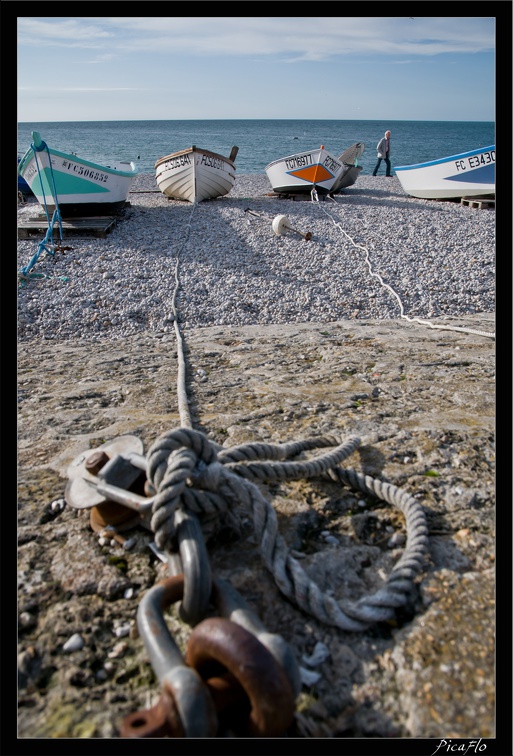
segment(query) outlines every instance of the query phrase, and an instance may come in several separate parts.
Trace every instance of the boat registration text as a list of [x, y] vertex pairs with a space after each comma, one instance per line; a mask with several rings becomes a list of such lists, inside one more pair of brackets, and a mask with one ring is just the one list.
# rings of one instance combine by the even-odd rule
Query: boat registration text
[[62, 168], [75, 173], [80, 176], [102, 183], [107, 183], [109, 178], [108, 174], [103, 173], [95, 169], [84, 166], [67, 160], [62, 160]]
[[491, 150], [480, 154], [471, 156], [464, 159], [455, 160], [455, 166], [457, 171], [464, 171], [468, 169], [473, 169], [496, 162], [495, 150]]
[[301, 167], [309, 166], [313, 164], [313, 159], [311, 154], [307, 154], [305, 155], [297, 155], [287, 159], [285, 161], [286, 166], [288, 170], [292, 170], [296, 168]]
[[[89, 168], [85, 166], [72, 162], [63, 159], [59, 167], [57, 164], [57, 158], [52, 157], [51, 162], [53, 166], [62, 170], [72, 171], [78, 175], [78, 176], [102, 183], [106, 183], [110, 180], [108, 174], [106, 174], [93, 168]], [[26, 172], [25, 177], [27, 181], [30, 181], [39, 170], [35, 163], [31, 163]]]
[[224, 167], [224, 161], [218, 158], [212, 156], [204, 155], [204, 153], [201, 157], [200, 163], [207, 166], [222, 170]]
[[165, 170], [170, 170], [181, 167], [190, 165], [191, 163], [190, 154], [186, 154], [184, 155], [178, 156], [166, 161], [163, 166]]
[[[285, 159], [286, 168], [290, 171], [295, 169], [314, 165], [314, 160], [311, 153], [308, 154], [298, 155]], [[323, 163], [322, 163], [326, 168], [334, 173], [340, 169], [341, 164], [336, 161], [328, 155], [327, 155]]]

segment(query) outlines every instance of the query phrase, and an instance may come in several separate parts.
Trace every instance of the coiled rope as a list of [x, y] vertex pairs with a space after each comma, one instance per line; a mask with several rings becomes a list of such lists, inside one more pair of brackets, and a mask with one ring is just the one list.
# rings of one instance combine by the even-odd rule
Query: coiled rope
[[[404, 307], [400, 298], [396, 291], [390, 286], [384, 282], [380, 274], [373, 271], [370, 260], [368, 248], [355, 242], [353, 238], [343, 229], [339, 222], [328, 212], [324, 208], [319, 201], [317, 192], [314, 187], [311, 192], [312, 202], [316, 204], [330, 219], [334, 224], [355, 247], [362, 250], [365, 254], [365, 261], [368, 267], [370, 275], [378, 279], [382, 286], [388, 290], [398, 302], [400, 313], [400, 317], [410, 322], [416, 322], [434, 329], [447, 330], [473, 334], [495, 339], [495, 333], [471, 329], [455, 326], [435, 324], [429, 321], [416, 317], [412, 318], [404, 313]], [[337, 204], [333, 197], [328, 196], [328, 199]]]
[[[423, 568], [427, 549], [428, 531], [424, 511], [418, 501], [394, 486], [337, 466], [361, 444], [360, 438], [353, 436], [342, 442], [334, 437], [324, 437], [280, 445], [256, 443], [226, 449], [209, 441], [205, 435], [192, 429], [181, 428], [162, 435], [149, 450], [147, 460], [148, 479], [157, 491], [152, 510], [151, 526], [158, 549], [172, 549], [174, 534], [174, 514], [177, 508], [185, 507], [198, 515], [243, 507], [252, 516], [254, 531], [265, 566], [272, 574], [281, 592], [304, 611], [324, 623], [349, 631], [363, 631], [374, 623], [392, 619], [397, 608], [403, 606], [411, 599], [414, 580]], [[356, 602], [337, 603], [332, 597], [322, 592], [292, 555], [279, 531], [275, 510], [263, 496], [255, 482], [308, 478], [322, 474], [383, 499], [402, 511], [406, 518], [407, 544], [402, 556], [392, 570], [385, 584], [375, 593]], [[326, 446], [336, 446], [332, 451], [306, 462], [282, 461], [303, 451]]]
[[[280, 591], [304, 611], [324, 623], [349, 631], [364, 631], [373, 623], [392, 619], [397, 608], [403, 606], [411, 599], [415, 579], [423, 568], [427, 551], [428, 531], [424, 510], [418, 501], [391, 484], [374, 479], [338, 466], [361, 445], [361, 439], [353, 435], [344, 441], [334, 436], [315, 438], [281, 444], [254, 443], [225, 448], [193, 429], [186, 392], [186, 369], [176, 301], [179, 284], [179, 255], [189, 236], [196, 203], [194, 203], [187, 226], [184, 240], [176, 256], [175, 277], [172, 306], [178, 345], [178, 400], [180, 417], [183, 427], [163, 434], [151, 447], [147, 456], [147, 479], [156, 492], [152, 508], [151, 526], [157, 547], [163, 551], [172, 552], [175, 547], [175, 513], [177, 509], [187, 509], [198, 515], [218, 515], [241, 506], [252, 516], [254, 531], [265, 567], [271, 572]], [[275, 510], [262, 494], [256, 483], [325, 476], [377, 497], [398, 508], [406, 517], [407, 543], [402, 556], [392, 570], [385, 584], [376, 592], [355, 602], [338, 603], [330, 596], [322, 592], [292, 555], [279, 531]], [[333, 446], [331, 451], [306, 461], [286, 461], [306, 451]]]

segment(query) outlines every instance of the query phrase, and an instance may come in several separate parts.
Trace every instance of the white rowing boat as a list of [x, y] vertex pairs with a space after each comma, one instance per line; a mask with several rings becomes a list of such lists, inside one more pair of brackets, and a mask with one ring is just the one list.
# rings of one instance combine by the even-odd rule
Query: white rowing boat
[[454, 199], [465, 197], [495, 195], [495, 145], [485, 147], [431, 161], [412, 165], [398, 166], [394, 169], [404, 191], [412, 197], [432, 199]]
[[171, 198], [189, 201], [194, 203], [226, 195], [232, 188], [235, 182], [235, 159], [239, 147], [233, 146], [229, 157], [225, 157], [217, 153], [194, 146], [175, 152], [156, 161], [155, 166], [157, 183], [163, 194]]
[[53, 214], [57, 205], [62, 218], [82, 216], [86, 217], [110, 215], [120, 211], [126, 203], [130, 187], [138, 172], [137, 168], [133, 162], [114, 161], [108, 165], [101, 165], [71, 154], [65, 153], [49, 147], [42, 139], [38, 132], [32, 132], [32, 143], [18, 165], [18, 173], [25, 180], [40, 204]]

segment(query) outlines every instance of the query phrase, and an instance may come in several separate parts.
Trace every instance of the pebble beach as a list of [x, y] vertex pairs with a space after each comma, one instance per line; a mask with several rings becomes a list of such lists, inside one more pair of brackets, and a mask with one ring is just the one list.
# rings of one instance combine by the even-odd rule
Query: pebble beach
[[[405, 194], [397, 177], [361, 175], [355, 184], [333, 199], [292, 201], [274, 196], [266, 174], [240, 175], [228, 196], [195, 205], [167, 198], [159, 191], [153, 174], [140, 174], [132, 186], [128, 204], [113, 230], [104, 238], [67, 238], [53, 256], [43, 251], [27, 279], [21, 281], [18, 300], [18, 339], [118, 339], [146, 331], [162, 336], [174, 330], [173, 294], [177, 286], [176, 313], [181, 327], [240, 326], [375, 319], [418, 318], [425, 319], [495, 312], [495, 211], [487, 209], [477, 210], [456, 202], [414, 199]], [[18, 271], [29, 264], [37, 250], [39, 239], [18, 241]], [[313, 235], [309, 241], [291, 231], [277, 235], [271, 225], [278, 215], [285, 215], [295, 230]], [[18, 206], [19, 220], [41, 210], [34, 198]]]

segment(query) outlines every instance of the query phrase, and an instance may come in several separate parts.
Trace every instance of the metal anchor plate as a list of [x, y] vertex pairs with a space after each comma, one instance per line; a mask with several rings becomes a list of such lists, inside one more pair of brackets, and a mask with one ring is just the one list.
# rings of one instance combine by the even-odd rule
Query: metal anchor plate
[[99, 452], [105, 452], [111, 460], [118, 455], [124, 456], [131, 454], [142, 455], [144, 449], [143, 442], [138, 437], [131, 435], [118, 437], [95, 448], [86, 450], [77, 456], [67, 468], [67, 473], [69, 480], [66, 486], [64, 497], [69, 506], [80, 509], [95, 507], [106, 503], [109, 499], [96, 490], [97, 477], [87, 470], [86, 463], [91, 456]]

